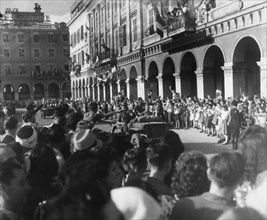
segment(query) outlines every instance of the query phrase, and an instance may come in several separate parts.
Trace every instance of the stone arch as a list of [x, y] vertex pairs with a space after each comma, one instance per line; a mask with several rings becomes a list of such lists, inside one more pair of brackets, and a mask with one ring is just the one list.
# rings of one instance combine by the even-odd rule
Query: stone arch
[[257, 62], [261, 60], [261, 51], [259, 45], [255, 39], [251, 37], [244, 37], [239, 40], [234, 49], [233, 56], [233, 95], [236, 96], [240, 95], [241, 92], [245, 92], [248, 96], [260, 95], [260, 87], [261, 82], [260, 77], [260, 68], [257, 63]]
[[15, 100], [15, 91], [14, 86], [10, 84], [6, 84], [3, 88], [3, 97], [5, 101], [10, 100]]
[[26, 84], [20, 84], [18, 88], [18, 95], [19, 101], [25, 101], [30, 99], [30, 89], [28, 85]]
[[51, 83], [50, 85], [49, 83], [48, 90], [48, 97], [51, 98], [59, 98], [59, 86], [55, 83]]
[[41, 98], [45, 97], [45, 90], [44, 86], [40, 83], [38, 83], [34, 85], [34, 99], [43, 99]]
[[154, 99], [159, 96], [159, 91], [158, 78], [157, 78], [159, 73], [158, 66], [155, 61], [151, 61], [148, 68], [148, 75], [147, 79], [146, 94], [145, 94], [147, 97], [147, 94], [151, 89], [152, 93], [152, 99]]
[[162, 73], [163, 93], [163, 97], [165, 98], [167, 97], [172, 98], [172, 94], [169, 87], [170, 87], [175, 90], [175, 78], [173, 75], [175, 72], [175, 66], [173, 61], [171, 57], [168, 57], [164, 60], [163, 65]]
[[197, 96], [197, 87], [196, 76], [195, 72], [197, 68], [197, 64], [195, 56], [191, 51], [189, 53], [189, 51], [182, 55], [180, 70], [181, 84], [181, 95], [184, 96]]
[[127, 87], [126, 82], [127, 76], [126, 71], [123, 67], [119, 73], [119, 78], [120, 88], [120, 92], [122, 92], [127, 98]]
[[204, 91], [204, 97], [208, 95], [209, 95], [213, 98], [219, 96], [224, 96], [224, 72], [222, 68], [220, 68], [224, 66], [225, 58], [225, 57], [221, 48], [216, 45], [211, 45], [206, 51], [204, 56], [203, 67], [203, 71]]
[[135, 67], [136, 66], [132, 66], [130, 70], [129, 79], [129, 88], [130, 86], [129, 90], [130, 94], [127, 96], [132, 100], [136, 100], [138, 95], [137, 90], [137, 71]]

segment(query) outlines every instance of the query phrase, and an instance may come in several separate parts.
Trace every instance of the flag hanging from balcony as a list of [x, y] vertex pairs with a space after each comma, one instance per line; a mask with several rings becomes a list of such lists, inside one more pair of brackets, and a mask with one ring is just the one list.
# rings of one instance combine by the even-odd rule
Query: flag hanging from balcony
[[162, 18], [157, 7], [157, 2], [155, 1], [153, 1], [152, 4], [155, 15], [154, 24], [154, 31], [163, 38], [164, 28], [165, 25], [166, 27], [166, 24], [164, 20]]
[[96, 59], [96, 60], [94, 64], [94, 67], [99, 67], [99, 58], [97, 54]]
[[91, 56], [87, 53], [85, 51], [81, 51], [85, 54], [86, 58], [86, 61], [88, 64], [91, 58]]

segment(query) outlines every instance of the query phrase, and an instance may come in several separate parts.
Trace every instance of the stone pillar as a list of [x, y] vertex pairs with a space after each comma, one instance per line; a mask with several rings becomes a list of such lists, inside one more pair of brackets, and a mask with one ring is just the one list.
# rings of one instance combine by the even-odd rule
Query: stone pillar
[[119, 79], [116, 83], [117, 83], [117, 89], [118, 93], [121, 92], [120, 81]]
[[[48, 98], [49, 97], [48, 90], [46, 87], [45, 92], [45, 98]], [[77, 96], [76, 97], [77, 99]]]
[[[64, 97], [64, 90], [62, 88], [59, 89], [59, 99], [61, 99], [62, 101], [63, 97]], [[33, 93], [32, 93], [33, 94]], [[33, 96], [34, 96], [34, 95]]]
[[105, 83], [102, 84], [103, 88], [103, 100], [106, 101], [107, 101], [106, 98], [106, 88]]
[[163, 91], [163, 83], [162, 74], [158, 74], [158, 76], [156, 77], [158, 80], [158, 92], [160, 97], [163, 98], [164, 98], [163, 94], [164, 96]]
[[267, 57], [262, 57], [264, 58], [261, 58], [260, 62], [257, 62], [257, 63], [260, 67], [260, 94], [261, 98], [267, 97]]
[[145, 99], [145, 81], [143, 76], [137, 76], [137, 96], [143, 98], [141, 99]]
[[94, 99], [95, 101], [95, 95], [94, 84], [91, 85], [92, 89], [92, 97], [91, 95], [93, 101]]
[[91, 86], [87, 85], [87, 97], [90, 97], [90, 87]]
[[203, 99], [204, 97], [204, 83], [203, 70], [202, 68], [198, 68], [195, 72], [197, 79], [197, 97]]
[[97, 96], [97, 101], [100, 101], [101, 100], [101, 96], [100, 92], [101, 94], [100, 85], [98, 82], [97, 87], [97, 92], [98, 98]]
[[175, 78], [175, 90], [179, 95], [181, 98], [181, 91], [182, 93], [181, 88], [181, 78], [180, 73], [174, 73], [173, 75]]
[[233, 63], [229, 62], [231, 63], [225, 63], [225, 64], [222, 68], [224, 72], [224, 83], [225, 87], [224, 89], [225, 93], [224, 96], [226, 100], [229, 97], [233, 97]]
[[19, 92], [17, 91], [13, 92], [15, 93], [15, 101], [18, 101], [19, 99]]
[[113, 88], [112, 83], [113, 82], [109, 83], [110, 89], [110, 103], [112, 101], [113, 93]]
[[130, 94], [131, 90], [130, 85], [130, 79], [126, 79], [125, 84], [126, 82], [126, 87], [127, 91], [126, 92], [127, 94], [127, 98], [131, 99], [130, 98]]

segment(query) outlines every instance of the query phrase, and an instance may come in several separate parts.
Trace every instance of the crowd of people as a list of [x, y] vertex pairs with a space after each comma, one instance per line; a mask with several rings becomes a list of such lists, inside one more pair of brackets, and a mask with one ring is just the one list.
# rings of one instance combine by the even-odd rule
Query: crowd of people
[[[36, 219], [43, 220], [75, 219], [80, 220], [94, 219], [107, 220], [176, 219], [221, 219], [266, 219], [267, 141], [266, 116], [266, 100], [256, 97], [252, 99], [244, 95], [238, 99], [224, 100], [220, 97], [213, 99], [209, 97], [202, 100], [190, 97], [180, 98], [174, 91], [172, 99], [153, 99], [151, 94], [146, 101], [139, 97], [136, 101], [129, 100], [118, 92], [111, 103], [85, 100], [49, 102], [45, 100], [35, 103], [29, 103], [26, 107], [26, 112], [20, 117], [10, 111], [8, 105], [4, 106], [0, 114], [0, 220]], [[196, 129], [211, 136], [215, 135], [219, 137], [219, 142], [233, 143], [233, 151], [218, 154], [209, 159], [200, 151], [186, 151], [176, 129], [170, 130], [160, 138], [159, 142], [140, 147], [132, 145], [126, 137], [133, 122], [166, 121], [177, 129]], [[98, 134], [99, 130], [94, 128], [98, 122], [120, 123], [124, 136], [110, 133], [108, 140], [102, 140]], [[55, 106], [53, 124], [43, 126], [37, 123], [35, 114], [45, 106]]]

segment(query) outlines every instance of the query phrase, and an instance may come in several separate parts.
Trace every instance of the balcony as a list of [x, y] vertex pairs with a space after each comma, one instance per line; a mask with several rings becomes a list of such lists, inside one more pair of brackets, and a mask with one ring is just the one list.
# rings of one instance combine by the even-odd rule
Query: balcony
[[54, 71], [33, 71], [33, 79], [36, 80], [65, 80], [69, 79], [69, 73], [65, 71], [56, 70]]

